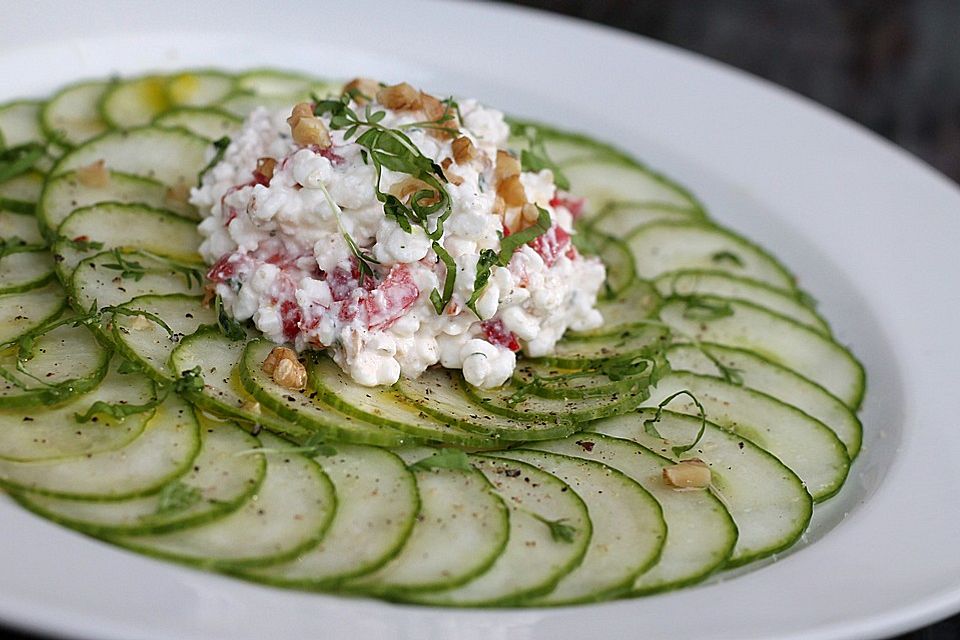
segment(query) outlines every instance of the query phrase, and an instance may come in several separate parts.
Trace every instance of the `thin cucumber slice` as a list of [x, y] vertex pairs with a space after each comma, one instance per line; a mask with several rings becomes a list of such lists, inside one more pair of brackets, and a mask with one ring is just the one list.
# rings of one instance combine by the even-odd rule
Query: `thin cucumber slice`
[[574, 161], [580, 161], [597, 158], [614, 158], [631, 162], [632, 158], [616, 148], [585, 135], [561, 130], [542, 123], [520, 120], [508, 117], [507, 121], [511, 130], [511, 137], [508, 143], [509, 148], [517, 152], [528, 149], [531, 138], [541, 142], [549, 159], [561, 166]]
[[289, 451], [292, 445], [284, 440], [264, 433], [260, 438], [267, 463], [266, 474], [259, 488], [239, 509], [213, 521], [160, 534], [108, 537], [111, 542], [149, 555], [176, 560], [206, 568], [224, 568], [263, 565], [290, 559], [315, 546], [323, 538], [338, 505], [333, 486], [320, 466], [310, 458]]
[[638, 356], [635, 360], [625, 363], [632, 371], [619, 367], [612, 371], [605, 371], [601, 362], [598, 366], [588, 366], [578, 369], [569, 369], [551, 366], [536, 360], [526, 359], [519, 362], [513, 377], [517, 386], [528, 388], [530, 393], [544, 397], [564, 399], [585, 398], [630, 392], [648, 387], [652, 378], [662, 374], [665, 370], [662, 363], [652, 355], [646, 358]]
[[648, 409], [594, 423], [587, 430], [614, 437], [631, 440], [672, 460], [698, 458], [709, 464], [712, 475], [712, 488], [726, 507], [736, 523], [739, 534], [728, 566], [739, 566], [787, 549], [801, 537], [812, 515], [813, 507], [812, 499], [797, 476], [770, 454], [748, 441], [709, 423], [695, 447], [679, 456], [674, 451], [673, 446], [685, 446], [696, 440], [701, 424], [699, 418], [664, 411], [654, 427], [666, 441], [648, 433], [645, 422], [655, 418], [655, 411]]
[[55, 139], [70, 147], [79, 145], [107, 130], [108, 126], [100, 116], [99, 104], [105, 91], [111, 86], [112, 80], [82, 82], [65, 87], [52, 96], [41, 110], [39, 115], [41, 128], [48, 139]]
[[[89, 329], [84, 326], [73, 326], [65, 324], [31, 337], [32, 343], [29, 353], [23, 353], [14, 345], [0, 352], [0, 408], [19, 408], [42, 405], [60, 404], [89, 391], [100, 383], [107, 371], [110, 353], [101, 346]], [[0, 458], [5, 449], [0, 444]], [[30, 358], [18, 362], [19, 357]], [[30, 416], [36, 421], [36, 413]]]
[[21, 336], [33, 330], [59, 315], [66, 308], [67, 300], [64, 292], [58, 283], [52, 283], [24, 292], [0, 295], [0, 345], [15, 341]]
[[105, 250], [117, 249], [122, 252], [144, 251], [180, 264], [204, 268], [198, 250], [202, 239], [197, 231], [196, 223], [169, 212], [136, 204], [102, 203], [74, 211], [60, 226], [60, 238], [55, 244], [53, 250], [57, 264], [58, 274], [65, 283], [79, 262], [90, 255]]
[[732, 376], [745, 387], [759, 391], [797, 408], [828, 426], [844, 444], [851, 459], [855, 458], [859, 452], [862, 440], [862, 425], [855, 413], [840, 400], [818, 385], [790, 370], [749, 351], [712, 344], [700, 344], [699, 347], [691, 345], [673, 345], [666, 354], [672, 369], [723, 378], [725, 366], [727, 376]]
[[644, 225], [663, 221], [682, 222], [703, 219], [702, 211], [690, 207], [667, 204], [659, 202], [629, 202], [615, 201], [609, 203], [605, 206], [592, 217], [585, 219], [585, 226], [592, 232], [606, 234], [620, 238], [625, 237]]
[[612, 357], [625, 358], [645, 355], [660, 348], [660, 344], [670, 339], [668, 333], [662, 327], [639, 324], [634, 328], [625, 330], [619, 333], [579, 339], [575, 338], [567, 338], [557, 343], [554, 352], [551, 356], [535, 359], [536, 362], [558, 367], [572, 369], [580, 369], [596, 365]]
[[819, 384], [839, 398], [852, 409], [858, 408], [862, 400], [865, 386], [865, 374], [862, 366], [846, 348], [820, 333], [790, 319], [749, 303], [740, 301], [728, 301], [732, 314], [708, 320], [685, 318], [686, 303], [681, 300], [668, 300], [659, 312], [661, 320], [682, 334], [699, 341], [746, 349], [793, 370]]
[[187, 473], [170, 481], [157, 492], [148, 496], [116, 501], [71, 500], [30, 493], [13, 493], [14, 499], [35, 513], [59, 523], [95, 536], [130, 534], [157, 533], [199, 524], [212, 520], [234, 511], [247, 501], [258, 488], [265, 474], [266, 464], [263, 454], [249, 452], [259, 447], [259, 442], [240, 428], [205, 420], [200, 431], [201, 449]]
[[577, 429], [577, 423], [568, 417], [512, 416], [495, 412], [473, 400], [460, 374], [449, 369], [431, 368], [415, 379], [402, 378], [395, 386], [411, 404], [418, 406], [426, 413], [438, 419], [467, 430], [492, 435], [504, 441], [521, 441], [564, 437]]
[[480, 448], [497, 446], [497, 438], [469, 432], [428, 415], [417, 406], [409, 403], [401, 394], [389, 387], [365, 387], [357, 384], [330, 359], [322, 356], [307, 364], [309, 391], [314, 392], [325, 403], [345, 413], [376, 424], [382, 424], [411, 435], [419, 439], [434, 440], [463, 446]]
[[21, 213], [33, 213], [32, 209], [28, 211], [23, 210], [24, 205], [36, 203], [44, 186], [45, 175], [41, 172], [36, 170], [29, 170], [0, 183], [0, 202], [4, 203], [0, 208], [6, 208]]
[[223, 109], [216, 107], [179, 107], [165, 112], [154, 120], [153, 124], [162, 127], [182, 127], [197, 135], [213, 140], [232, 135], [238, 131], [243, 122], [242, 118]]
[[128, 445], [141, 434], [152, 412], [136, 413], [121, 419], [99, 414], [95, 420], [80, 423], [75, 417], [86, 413], [94, 403], [142, 405], [154, 399], [154, 390], [149, 380], [138, 374], [120, 374], [115, 363], [100, 383], [92, 392], [56, 406], [39, 406], [31, 409], [29, 417], [22, 411], [0, 410], [0, 459], [12, 462], [52, 461], [112, 451]]
[[589, 255], [595, 255], [601, 259], [606, 269], [606, 277], [600, 297], [602, 301], [613, 301], [632, 285], [636, 279], [635, 268], [632, 255], [628, 247], [621, 241], [613, 237], [585, 230], [580, 232], [573, 236], [575, 244], [580, 251]]
[[[490, 412], [513, 418], [519, 421], [544, 421], [562, 424], [567, 423], [577, 424], [629, 411], [636, 407], [650, 394], [646, 386], [635, 384], [616, 389], [607, 395], [591, 395], [579, 398], [560, 398], [535, 394], [536, 389], [519, 385], [512, 380], [500, 387], [493, 389], [485, 389], [465, 386], [464, 391], [467, 397]], [[572, 433], [574, 429], [567, 428], [565, 435]]]
[[637, 163], [616, 158], [590, 158], [573, 160], [563, 165], [563, 171], [571, 183], [571, 192], [586, 198], [585, 215], [598, 211], [611, 202], [620, 201], [652, 201], [697, 210], [702, 208], [686, 189], [674, 183], [665, 177]]
[[305, 99], [316, 93], [320, 98], [340, 92], [342, 83], [323, 80], [297, 72], [268, 69], [259, 69], [245, 72], [238, 75], [236, 82], [236, 90], [240, 92], [248, 92], [258, 96], [281, 97], [294, 96], [300, 99]]
[[197, 422], [190, 407], [172, 393], [157, 409], [139, 436], [121, 448], [65, 458], [23, 462], [0, 460], [0, 485], [12, 490], [21, 490], [59, 497], [94, 500], [116, 500], [150, 494], [186, 472], [199, 450], [200, 443]]
[[758, 246], [729, 231], [710, 224], [695, 222], [658, 222], [641, 227], [626, 240], [634, 256], [637, 272], [641, 278], [652, 280], [666, 273], [684, 269], [704, 269], [722, 271], [733, 275], [747, 277], [791, 292], [795, 285], [793, 276], [774, 258]]
[[732, 517], [719, 499], [707, 490], [695, 491], [679, 491], [666, 485], [662, 476], [664, 467], [672, 465], [672, 461], [630, 441], [596, 434], [581, 434], [576, 437], [535, 444], [530, 448], [600, 462], [622, 472], [645, 488], [661, 506], [668, 533], [664, 547], [657, 564], [637, 578], [632, 589], [634, 595], [654, 593], [674, 589], [701, 581], [721, 567], [731, 555], [737, 540], [737, 529]]
[[523, 601], [526, 606], [552, 606], [595, 601], [628, 592], [638, 575], [648, 570], [657, 562], [668, 535], [660, 506], [648, 492], [624, 474], [598, 462], [541, 451], [517, 449], [490, 454], [496, 457], [525, 462], [557, 477], [571, 487], [585, 502], [592, 525], [592, 536], [582, 563], [561, 579], [553, 590], [545, 595]]
[[795, 296], [787, 293], [782, 290], [757, 281], [720, 271], [698, 270], [681, 270], [663, 274], [654, 281], [654, 285], [662, 297], [691, 297], [695, 300], [702, 296], [725, 298], [747, 301], [793, 319], [826, 335], [830, 335], [829, 324], [812, 309], [804, 304]]
[[[211, 308], [202, 306], [200, 297], [173, 294], [160, 296], [153, 295], [137, 297], [122, 305], [123, 309], [145, 313], [137, 315], [114, 314], [112, 320], [112, 338], [120, 354], [139, 366], [149, 377], [162, 383], [175, 380], [180, 372], [167, 365], [171, 354], [180, 339], [195, 332], [200, 326], [217, 323], [216, 313]], [[151, 315], [161, 320], [166, 326], [162, 325], [146, 314]]]
[[100, 104], [100, 111], [103, 118], [111, 127], [127, 129], [148, 124], [159, 115], [176, 106], [202, 106], [212, 104], [222, 99], [232, 91], [234, 86], [233, 78], [221, 72], [199, 71], [193, 72], [189, 71], [172, 75], [154, 75], [115, 82], [104, 94]]
[[50, 176], [57, 176], [89, 165], [103, 159], [108, 169], [152, 179], [170, 186], [191, 186], [196, 183], [198, 174], [206, 165], [213, 152], [209, 141], [180, 128], [162, 128], [149, 126], [125, 131], [110, 131], [81, 145], [63, 156], [50, 172]]
[[17, 293], [36, 288], [50, 282], [54, 276], [54, 264], [52, 255], [47, 250], [35, 250], [12, 253], [0, 257], [0, 294]]
[[218, 105], [227, 112], [240, 117], [245, 118], [257, 108], [262, 107], [272, 111], [281, 111], [289, 112], [294, 105], [310, 97], [298, 94], [277, 96], [267, 95], [259, 95], [246, 91], [241, 91], [230, 95]]
[[206, 326], [182, 339], [170, 355], [169, 366], [174, 375], [199, 367], [204, 385], [201, 392], [186, 391], [186, 397], [197, 407], [205, 411], [253, 426], [255, 432], [264, 427], [276, 433], [296, 439], [306, 439], [314, 432], [293, 422], [282, 418], [260, 404], [244, 390], [240, 382], [239, 370], [246, 340], [230, 340], [215, 326]]
[[401, 552], [380, 569], [342, 584], [345, 590], [403, 599], [412, 593], [456, 587], [485, 572], [503, 551], [509, 536], [509, 513], [503, 501], [483, 474], [473, 469], [419, 468], [416, 463], [434, 454], [430, 449], [418, 448], [397, 451], [415, 474], [420, 498], [420, 512]]
[[737, 434], [770, 452], [799, 476], [815, 500], [821, 501], [833, 495], [840, 489], [849, 471], [850, 461], [843, 444], [827, 426], [793, 407], [757, 391], [738, 386], [717, 378], [689, 373], [676, 372], [659, 380], [652, 392], [646, 406], [657, 407], [682, 390], [688, 393], [673, 398], [666, 406], [676, 412], [691, 415], [699, 415], [699, 409], [690, 396], [695, 397], [703, 407], [707, 418], [712, 422]]
[[[554, 476], [522, 462], [471, 455], [470, 463], [482, 473], [502, 497], [510, 510], [510, 531], [507, 545], [490, 569], [464, 585], [454, 589], [413, 595], [409, 600], [423, 604], [450, 606], [502, 606], [517, 603], [527, 598], [547, 593], [554, 588], [558, 581], [582, 561], [592, 534], [592, 528], [585, 503], [566, 484]], [[554, 532], [558, 525], [564, 527], [569, 536]]]
[[25, 100], [20, 100], [0, 105], [0, 138], [8, 148], [32, 142], [41, 142], [45, 140], [39, 124], [39, 112], [43, 103], [39, 101]]
[[377, 447], [336, 443], [336, 453], [318, 459], [334, 486], [337, 498], [337, 512], [322, 541], [318, 545], [289, 562], [238, 571], [239, 576], [277, 586], [316, 589], [329, 589], [347, 579], [368, 573], [382, 566], [398, 554], [409, 536], [420, 510], [420, 501], [415, 479], [402, 460], [392, 453]]
[[177, 269], [165, 262], [138, 253], [124, 254], [125, 260], [137, 262], [142, 268], [126, 273], [111, 266], [119, 264], [113, 252], [103, 252], [80, 261], [70, 281], [71, 296], [74, 307], [81, 310], [90, 309], [92, 305], [100, 308], [120, 305], [138, 296], [175, 294], [198, 295], [202, 293], [202, 279], [200, 274], [190, 269]]
[[[297, 425], [309, 433], [320, 433], [328, 436], [332, 439], [361, 444], [373, 444], [381, 446], [399, 446], [414, 439], [406, 434], [376, 422], [363, 420], [336, 410], [312, 397], [309, 391], [289, 389], [278, 384], [262, 370], [262, 364], [276, 345], [265, 338], [250, 342], [237, 358], [238, 377], [243, 389], [268, 409], [288, 421]], [[190, 350], [191, 356], [196, 362], [207, 363], [218, 359], [207, 352], [219, 349], [223, 351], [238, 350], [236, 346], [225, 346], [223, 337], [217, 338], [209, 329], [204, 335], [190, 339], [190, 347], [184, 346], [180, 351]], [[222, 375], [213, 383], [218, 387], [229, 385]], [[182, 353], [178, 358], [178, 362], [185, 361]]]
[[33, 215], [8, 211], [0, 211], [0, 237], [7, 246], [17, 249], [40, 248], [46, 246], [46, 242], [37, 224], [37, 220]]
[[193, 207], [172, 195], [171, 189], [160, 182], [139, 176], [110, 171], [105, 185], [101, 186], [83, 182], [75, 172], [69, 172], [50, 179], [44, 187], [37, 206], [37, 218], [45, 233], [53, 237], [63, 221], [75, 210], [100, 203], [138, 203], [149, 207], [168, 210], [188, 218], [194, 219], [200, 217]]
[[628, 330], [654, 315], [662, 302], [660, 296], [650, 283], [637, 279], [628, 288], [615, 298], [600, 301], [597, 306], [603, 317], [604, 321], [603, 325], [595, 329], [584, 331], [569, 331], [567, 336], [574, 339], [607, 336]]

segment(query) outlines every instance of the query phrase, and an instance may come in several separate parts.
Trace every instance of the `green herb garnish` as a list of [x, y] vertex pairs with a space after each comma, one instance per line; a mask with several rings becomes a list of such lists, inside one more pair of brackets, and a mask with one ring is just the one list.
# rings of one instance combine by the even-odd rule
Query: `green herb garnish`
[[119, 271], [122, 278], [138, 281], [142, 279], [146, 272], [141, 263], [136, 261], [130, 260], [124, 256], [119, 249], [115, 248], [110, 252], [116, 262], [110, 263], [104, 263], [102, 266], [107, 269]]
[[564, 524], [565, 518], [554, 520], [547, 519], [535, 513], [528, 512], [535, 518], [549, 527], [551, 537], [554, 542], [574, 543], [577, 529], [570, 525]]
[[469, 461], [467, 454], [463, 451], [458, 449], [447, 449], [436, 454], [429, 456], [418, 461], [408, 467], [417, 470], [444, 469], [450, 469], [468, 471], [473, 468]]
[[658, 404], [654, 418], [644, 421], [644, 429], [647, 434], [664, 440], [662, 435], [658, 432], [655, 425], [662, 419], [662, 414], [664, 409], [671, 401], [680, 396], [685, 395], [692, 399], [698, 409], [700, 418], [700, 428], [694, 440], [688, 444], [673, 446], [671, 448], [675, 456], [679, 456], [684, 453], [695, 447], [702, 438], [705, 432], [707, 423], [705, 410], [703, 406], [693, 393], [688, 390], [681, 390], [669, 396]]
[[169, 515], [184, 511], [196, 504], [202, 499], [202, 494], [198, 488], [187, 485], [178, 480], [169, 483], [165, 485], [158, 495], [158, 504], [154, 515]]
[[215, 149], [215, 153], [208, 164], [199, 172], [197, 180], [198, 184], [201, 182], [206, 173], [219, 163], [221, 162], [231, 141], [230, 137], [224, 136], [212, 142]]
[[528, 148], [521, 151], [521, 167], [523, 171], [537, 172], [544, 169], [548, 169], [553, 173], [554, 181], [557, 187], [563, 190], [570, 190], [569, 180], [558, 165], [550, 159], [545, 147], [542, 133], [535, 127], [525, 127], [523, 134], [528, 140]]
[[0, 150], [0, 182], [6, 181], [31, 169], [46, 152], [46, 146], [39, 143], [32, 142]]
[[480, 252], [477, 264], [473, 292], [467, 302], [467, 306], [479, 317], [475, 304], [483, 294], [494, 266], [506, 267], [517, 249], [547, 232], [551, 228], [552, 224], [549, 212], [538, 206], [538, 219], [533, 225], [502, 239], [499, 253], [489, 249], [485, 249]]
[[246, 338], [246, 332], [242, 325], [236, 320], [227, 314], [224, 308], [221, 296], [217, 295], [214, 300], [214, 308], [217, 319], [217, 326], [222, 334], [232, 341], [238, 341]]
[[736, 266], [741, 267], [745, 265], [741, 257], [731, 251], [723, 250], [711, 255], [711, 261], [717, 264], [727, 263]]
[[729, 301], [715, 298], [710, 298], [696, 295], [678, 297], [685, 303], [683, 314], [684, 319], [703, 321], [710, 321], [734, 315], [734, 310]]

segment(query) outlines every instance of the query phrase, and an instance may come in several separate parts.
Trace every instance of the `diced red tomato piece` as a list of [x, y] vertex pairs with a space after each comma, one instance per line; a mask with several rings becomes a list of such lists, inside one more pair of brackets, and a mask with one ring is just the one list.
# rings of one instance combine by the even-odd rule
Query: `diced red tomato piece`
[[552, 267], [558, 258], [566, 252], [571, 245], [569, 233], [556, 225], [545, 233], [537, 237], [530, 242], [530, 246], [541, 256], [548, 267]]
[[332, 146], [327, 148], [320, 148], [316, 145], [312, 150], [330, 161], [335, 166], [342, 164], [344, 162], [344, 158], [335, 152]]
[[368, 328], [373, 329], [385, 329], [402, 316], [405, 311], [415, 303], [419, 296], [420, 291], [414, 282], [407, 266], [402, 264], [393, 266], [385, 279], [374, 289], [365, 293], [362, 297], [362, 303], [366, 311]]
[[359, 286], [359, 270], [355, 267], [349, 271], [338, 266], [333, 271], [326, 273], [326, 281], [330, 289], [333, 300], [338, 301], [345, 301]]
[[285, 299], [280, 305], [280, 313], [284, 336], [286, 340], [293, 341], [297, 335], [300, 329], [300, 323], [302, 319], [302, 314], [298, 304], [293, 299]]
[[549, 203], [554, 208], [561, 206], [567, 209], [575, 220], [582, 215], [586, 200], [585, 198], [577, 197], [565, 192], [557, 191]]
[[224, 254], [211, 266], [207, 273], [207, 278], [215, 283], [220, 283], [234, 277], [237, 273], [242, 258], [237, 254]]
[[498, 318], [485, 321], [481, 323], [481, 328], [487, 341], [492, 344], [506, 348], [514, 352], [520, 351], [521, 347], [514, 333], [506, 329], [502, 320]]

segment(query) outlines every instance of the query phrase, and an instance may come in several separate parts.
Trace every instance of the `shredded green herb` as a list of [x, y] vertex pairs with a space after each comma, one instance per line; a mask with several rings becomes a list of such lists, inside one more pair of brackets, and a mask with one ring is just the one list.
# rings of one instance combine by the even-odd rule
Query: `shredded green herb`
[[671, 448], [675, 456], [679, 456], [693, 448], [699, 443], [705, 432], [707, 423], [705, 410], [703, 406], [693, 393], [688, 390], [681, 390], [669, 396], [658, 404], [654, 418], [644, 421], [644, 429], [647, 434], [659, 438], [664, 439], [655, 426], [662, 418], [662, 414], [664, 409], [671, 401], [680, 396], [685, 395], [692, 399], [698, 410], [700, 419], [700, 428], [695, 438], [689, 444], [673, 446]]
[[438, 453], [420, 460], [410, 465], [411, 469], [419, 470], [442, 469], [450, 469], [468, 471], [473, 468], [469, 461], [467, 454], [463, 451], [458, 449], [447, 449]]
[[207, 173], [215, 166], [221, 162], [231, 141], [230, 137], [224, 136], [212, 142], [215, 152], [215, 153], [208, 164], [198, 173], [197, 182], [199, 184]]
[[732, 265], [740, 267], [744, 266], [744, 263], [741, 257], [731, 251], [724, 250], [711, 254], [711, 261], [718, 264], [728, 263]]
[[521, 166], [523, 171], [537, 172], [544, 169], [548, 169], [553, 173], [554, 181], [557, 187], [563, 190], [570, 190], [569, 180], [558, 165], [550, 159], [545, 147], [543, 135], [538, 128], [530, 126], [525, 128], [523, 133], [528, 142], [528, 148], [521, 151]]
[[224, 308], [221, 296], [217, 295], [214, 300], [214, 308], [217, 318], [217, 326], [222, 334], [232, 341], [237, 341], [245, 339], [247, 334], [241, 323], [236, 320], [227, 314]]
[[45, 145], [34, 142], [24, 144], [0, 150], [0, 182], [8, 180], [24, 173], [32, 168], [44, 155], [46, 151]]
[[734, 315], [734, 310], [730, 302], [722, 299], [706, 297], [698, 295], [680, 296], [685, 305], [683, 315], [685, 319], [701, 321], [711, 321]]
[[544, 524], [549, 528], [551, 536], [554, 542], [573, 543], [577, 532], [576, 528], [563, 522], [567, 519], [563, 518], [556, 520], [550, 520], [534, 513], [530, 512], [532, 516]]
[[466, 304], [476, 315], [480, 317], [475, 305], [484, 292], [494, 266], [506, 267], [509, 263], [516, 250], [547, 232], [551, 228], [552, 224], [549, 212], [538, 206], [538, 219], [533, 225], [502, 239], [499, 253], [487, 248], [481, 251], [478, 259], [473, 291]]
[[196, 504], [202, 499], [202, 494], [198, 488], [187, 485], [181, 481], [177, 480], [166, 484], [158, 495], [158, 504], [154, 515], [170, 515], [184, 511]]

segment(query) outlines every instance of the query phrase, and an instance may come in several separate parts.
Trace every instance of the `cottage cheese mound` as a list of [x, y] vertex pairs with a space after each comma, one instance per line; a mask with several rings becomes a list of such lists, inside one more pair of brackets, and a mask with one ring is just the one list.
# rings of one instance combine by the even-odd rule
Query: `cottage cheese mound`
[[[474, 292], [480, 250], [500, 250], [502, 237], [529, 227], [529, 208], [504, 203], [497, 151], [505, 149], [509, 132], [502, 113], [465, 99], [453, 124], [472, 149], [469, 160], [454, 152], [454, 138], [427, 126], [402, 129], [421, 153], [443, 167], [452, 210], [438, 242], [457, 264], [453, 297], [440, 315], [429, 297], [433, 290], [443, 291], [446, 269], [425, 229], [414, 225], [409, 233], [385, 214], [375, 190], [376, 173], [362, 147], [323, 117], [330, 144], [298, 144], [285, 114], [256, 109], [190, 198], [204, 216], [199, 228], [204, 238], [200, 253], [211, 266], [207, 275], [229, 314], [241, 321], [252, 319], [257, 328], [276, 343], [292, 343], [296, 349], [328, 349], [335, 361], [358, 383], [370, 386], [396, 383], [400, 376], [416, 377], [433, 364], [460, 369], [470, 385], [488, 388], [501, 385], [513, 374], [518, 350], [531, 357], [548, 355], [567, 329], [586, 330], [603, 322], [594, 305], [605, 275], [601, 261], [580, 255], [571, 243], [572, 223], [583, 201], [557, 190], [550, 170], [519, 173], [520, 196], [550, 213], [551, 230], [517, 249], [506, 267], [494, 266], [473, 311], [466, 305]], [[426, 120], [423, 110], [385, 107], [380, 96], [368, 105], [350, 104], [357, 114], [385, 112], [379, 126], [394, 129]], [[384, 168], [380, 180], [381, 192], [398, 192], [409, 175]], [[374, 277], [364, 277], [346, 235], [371, 259]], [[501, 151], [500, 168], [510, 161]]]

